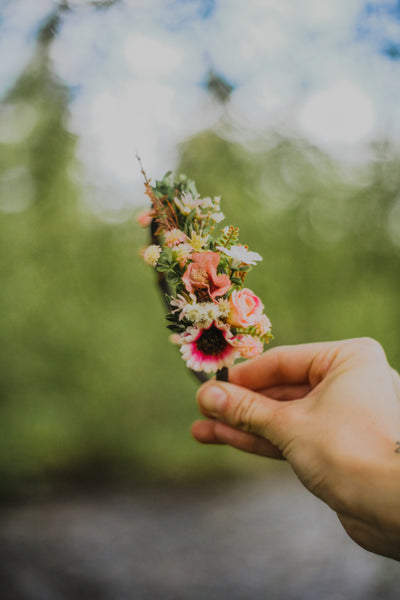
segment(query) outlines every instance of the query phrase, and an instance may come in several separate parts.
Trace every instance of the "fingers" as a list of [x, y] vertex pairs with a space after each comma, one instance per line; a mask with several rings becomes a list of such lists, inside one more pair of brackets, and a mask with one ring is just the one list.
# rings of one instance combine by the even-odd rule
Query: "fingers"
[[221, 438], [223, 437], [218, 435], [218, 431], [216, 431], [216, 425], [218, 424], [229, 427], [225, 425], [213, 420], [200, 420], [194, 422], [191, 429], [191, 433], [196, 440], [204, 444], [224, 444], [229, 443]]
[[391, 370], [392, 379], [394, 386], [394, 387], [399, 398], [400, 400], [400, 378], [399, 374], [396, 370], [392, 369]]
[[[291, 429], [290, 416], [287, 407], [294, 404], [287, 402], [283, 403], [250, 390], [229, 383], [217, 382], [205, 383], [198, 391], [198, 401], [201, 412], [207, 417], [216, 419], [236, 429], [265, 438], [275, 446], [282, 450], [286, 443]], [[210, 435], [210, 429], [204, 430]]]
[[281, 401], [287, 401], [299, 399], [303, 398], [310, 392], [312, 388], [309, 384], [301, 384], [299, 385], [284, 385], [274, 386], [258, 390], [258, 392], [270, 398]]
[[261, 437], [235, 429], [224, 423], [213, 420], [195, 421], [192, 427], [192, 435], [198, 441], [204, 444], [226, 444], [243, 451], [261, 456], [277, 459], [283, 459], [281, 451], [267, 440]]
[[274, 348], [252, 360], [244, 362], [233, 367], [229, 371], [229, 382], [254, 390], [259, 390], [284, 384], [307, 385], [314, 386], [322, 378], [329, 367], [341, 342], [323, 342], [290, 346], [283, 346]]

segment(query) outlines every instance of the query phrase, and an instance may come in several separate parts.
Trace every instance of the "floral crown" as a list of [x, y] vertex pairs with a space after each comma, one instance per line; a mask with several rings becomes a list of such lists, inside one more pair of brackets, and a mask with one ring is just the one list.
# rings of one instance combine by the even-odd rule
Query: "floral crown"
[[220, 208], [220, 197], [201, 198], [196, 189], [195, 183], [182, 174], [175, 179], [170, 171], [152, 187], [143, 170], [146, 194], [151, 202], [151, 208], [138, 216], [139, 223], [144, 227], [149, 226], [153, 243], [142, 251], [143, 260], [157, 270], [159, 283], [164, 292], [168, 310], [167, 319], [169, 328], [173, 333], [170, 340], [180, 346], [180, 352], [188, 367], [196, 372], [217, 373], [217, 378], [227, 379], [227, 370], [238, 357], [250, 358], [262, 353], [264, 345], [272, 338], [270, 321], [264, 313], [264, 305], [251, 289], [245, 287], [245, 279], [252, 266], [263, 258], [257, 253], [249, 251], [247, 246], [239, 244], [239, 229], [229, 225], [218, 232], [217, 225], [225, 218]]

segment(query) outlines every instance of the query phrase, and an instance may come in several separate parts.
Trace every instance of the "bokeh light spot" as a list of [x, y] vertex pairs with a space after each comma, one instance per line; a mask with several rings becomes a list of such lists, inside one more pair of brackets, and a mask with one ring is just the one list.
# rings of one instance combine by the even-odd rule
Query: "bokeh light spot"
[[306, 134], [318, 141], [322, 142], [351, 144], [361, 140], [373, 132], [375, 113], [373, 103], [367, 94], [352, 82], [343, 80], [337, 82], [328, 88], [313, 95], [307, 100], [302, 109], [299, 116], [300, 125]]

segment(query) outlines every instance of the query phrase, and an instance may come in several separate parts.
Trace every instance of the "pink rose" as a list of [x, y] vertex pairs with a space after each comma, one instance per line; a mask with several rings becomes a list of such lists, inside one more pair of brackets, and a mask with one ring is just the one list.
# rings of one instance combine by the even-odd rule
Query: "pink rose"
[[218, 275], [216, 270], [219, 263], [220, 257], [218, 253], [209, 251], [207, 252], [192, 253], [189, 258], [194, 261], [189, 264], [182, 278], [186, 288], [189, 293], [193, 293], [200, 290], [205, 290], [213, 300], [217, 297], [225, 294], [231, 286], [231, 282], [228, 276], [224, 274]]
[[233, 291], [230, 297], [230, 304], [231, 310], [227, 321], [234, 326], [239, 327], [246, 328], [250, 326], [255, 326], [261, 319], [264, 307], [260, 299], [248, 288], [243, 288], [243, 289]]

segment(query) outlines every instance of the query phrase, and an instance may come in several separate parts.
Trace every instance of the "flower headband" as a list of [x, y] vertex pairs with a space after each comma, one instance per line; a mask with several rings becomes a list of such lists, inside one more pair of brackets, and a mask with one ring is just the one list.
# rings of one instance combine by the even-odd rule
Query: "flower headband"
[[196, 189], [195, 183], [182, 174], [175, 178], [169, 172], [152, 187], [143, 170], [146, 194], [151, 202], [151, 209], [141, 213], [137, 219], [142, 226], [150, 226], [153, 243], [141, 252], [145, 262], [157, 269], [159, 285], [164, 292], [168, 310], [167, 319], [172, 341], [180, 346], [180, 352], [188, 367], [197, 373], [217, 373], [217, 379], [228, 379], [227, 370], [238, 357], [250, 358], [262, 353], [264, 345], [272, 338], [270, 321], [264, 313], [264, 305], [251, 289], [245, 287], [245, 279], [252, 266], [263, 258], [257, 253], [249, 251], [247, 246], [239, 245], [239, 229], [229, 225], [218, 232], [217, 225], [225, 218], [220, 208], [220, 197], [201, 198]]

